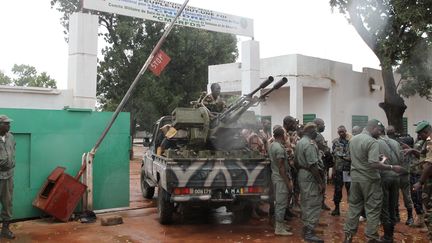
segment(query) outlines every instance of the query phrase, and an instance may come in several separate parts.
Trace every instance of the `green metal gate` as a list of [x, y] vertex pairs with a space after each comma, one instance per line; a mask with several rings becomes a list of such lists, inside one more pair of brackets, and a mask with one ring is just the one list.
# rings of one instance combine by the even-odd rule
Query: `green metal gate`
[[[16, 164], [14, 180], [14, 219], [38, 216], [42, 213], [31, 205], [50, 172], [58, 166], [66, 167], [66, 173], [75, 176], [81, 165], [81, 157], [84, 152], [89, 152], [112, 116], [112, 112], [93, 112], [89, 110], [45, 110], [23, 109], [8, 109], [0, 108], [0, 114], [5, 114], [14, 120], [11, 124], [11, 131], [16, 139]], [[123, 207], [129, 206], [129, 170], [130, 130], [129, 113], [121, 113], [96, 154], [93, 167], [94, 195], [94, 209], [101, 209]]]

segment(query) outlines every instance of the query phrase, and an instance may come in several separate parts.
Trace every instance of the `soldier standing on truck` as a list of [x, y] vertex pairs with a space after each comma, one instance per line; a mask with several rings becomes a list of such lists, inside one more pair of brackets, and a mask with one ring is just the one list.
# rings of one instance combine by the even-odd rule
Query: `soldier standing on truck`
[[321, 212], [325, 183], [322, 176], [324, 168], [324, 165], [320, 157], [318, 148], [314, 140], [317, 136], [317, 127], [315, 123], [310, 122], [305, 125], [302, 138], [297, 144], [295, 152], [295, 160], [299, 169], [298, 175], [298, 179], [300, 190], [300, 196], [302, 216], [301, 216], [304, 227], [303, 228], [303, 237], [305, 241], [312, 242], [325, 242], [314, 234], [314, 229], [319, 220], [319, 217]]
[[281, 127], [277, 127], [273, 132], [273, 136], [275, 140], [269, 147], [269, 155], [271, 162], [271, 170], [272, 172], [271, 177], [273, 185], [275, 197], [275, 229], [274, 233], [277, 235], [288, 236], [293, 235], [293, 233], [289, 231], [291, 229], [285, 225], [284, 220], [285, 212], [288, 205], [288, 194], [292, 189], [293, 185], [292, 180], [289, 176], [290, 175], [288, 162], [288, 158], [287, 153], [283, 145], [285, 138], [285, 130]]

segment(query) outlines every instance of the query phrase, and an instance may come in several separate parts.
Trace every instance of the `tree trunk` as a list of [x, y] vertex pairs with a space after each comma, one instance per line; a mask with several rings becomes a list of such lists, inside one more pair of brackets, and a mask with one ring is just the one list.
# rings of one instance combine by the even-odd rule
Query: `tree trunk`
[[386, 67], [382, 66], [382, 76], [384, 84], [384, 102], [379, 103], [379, 105], [385, 112], [386, 116], [388, 120], [388, 125], [394, 126], [396, 130], [399, 134], [404, 134], [403, 125], [403, 115], [407, 107], [404, 102], [404, 101], [401, 97], [397, 92], [396, 85], [394, 80], [393, 71], [391, 67]]

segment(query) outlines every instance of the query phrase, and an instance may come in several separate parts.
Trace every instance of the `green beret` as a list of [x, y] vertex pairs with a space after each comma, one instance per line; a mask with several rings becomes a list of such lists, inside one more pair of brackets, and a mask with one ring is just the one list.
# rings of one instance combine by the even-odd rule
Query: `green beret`
[[421, 121], [416, 124], [415, 125], [417, 126], [415, 132], [418, 133], [420, 132], [427, 127], [431, 125], [430, 124], [428, 121], [422, 120], [424, 121]]

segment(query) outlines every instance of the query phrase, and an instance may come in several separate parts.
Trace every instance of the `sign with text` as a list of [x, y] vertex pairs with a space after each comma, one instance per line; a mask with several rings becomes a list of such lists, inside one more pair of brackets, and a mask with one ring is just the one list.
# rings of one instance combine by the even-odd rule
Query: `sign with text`
[[159, 50], [155, 55], [150, 64], [149, 70], [150, 69], [156, 76], [160, 76], [161, 73], [166, 66], [170, 61], [171, 60], [169, 56], [164, 52], [161, 50]]
[[[162, 22], [171, 22], [182, 5], [164, 0], [84, 0], [83, 5], [85, 9], [93, 10], [123, 15]], [[253, 20], [249, 18], [240, 17], [210, 10], [187, 6], [175, 24], [213, 31], [239, 35], [253, 37]]]

